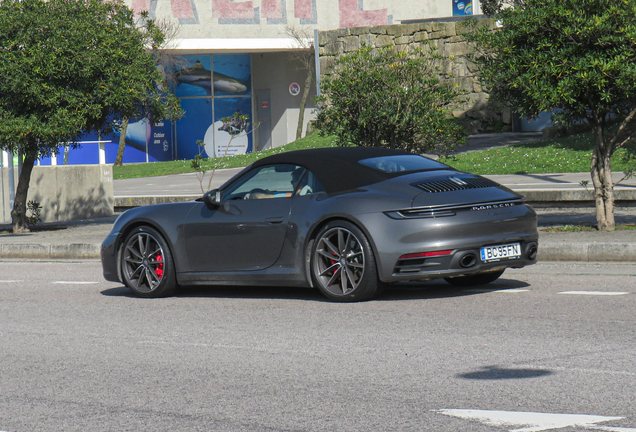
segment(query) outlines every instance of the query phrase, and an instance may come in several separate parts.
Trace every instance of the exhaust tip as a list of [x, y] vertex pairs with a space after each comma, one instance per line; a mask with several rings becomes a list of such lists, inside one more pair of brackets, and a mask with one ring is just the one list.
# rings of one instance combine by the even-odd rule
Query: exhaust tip
[[527, 256], [529, 260], [535, 260], [537, 256], [538, 251], [538, 247], [537, 244], [532, 244], [528, 247]]
[[463, 255], [460, 260], [459, 262], [460, 266], [464, 268], [468, 268], [474, 266], [477, 262], [477, 258], [475, 254], [471, 253], [466, 253], [468, 254]]

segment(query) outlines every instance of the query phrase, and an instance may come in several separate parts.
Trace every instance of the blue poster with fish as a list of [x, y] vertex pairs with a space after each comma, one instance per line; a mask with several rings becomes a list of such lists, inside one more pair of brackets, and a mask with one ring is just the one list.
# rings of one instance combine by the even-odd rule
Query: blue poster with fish
[[179, 57], [175, 67], [174, 80], [176, 84], [175, 93], [176, 97], [184, 97], [201, 96], [206, 97], [212, 95], [212, 76], [211, 55], [194, 55], [192, 56], [185, 56]]
[[234, 54], [230, 55], [213, 55], [213, 83], [215, 96], [232, 95], [251, 95], [251, 58], [249, 54]]
[[[249, 97], [238, 97], [236, 98], [215, 98], [214, 123], [206, 134], [205, 141], [206, 145], [205, 149], [207, 154], [216, 157], [229, 156], [251, 152], [253, 147], [253, 125], [251, 111], [252, 113], [252, 99]], [[237, 117], [247, 115], [247, 120]]]
[[150, 139], [147, 148], [149, 162], [164, 161], [168, 161], [173, 160], [174, 156], [173, 137], [173, 125], [171, 121], [164, 120], [155, 125], [151, 126], [151, 130]]
[[472, 7], [472, 2], [469, 0], [453, 0], [453, 16], [464, 16], [473, 14]]
[[196, 155], [200, 154], [205, 158], [214, 156], [206, 154], [203, 148], [198, 145], [197, 141], [203, 141], [212, 123], [212, 112], [213, 102], [211, 98], [189, 98], [181, 100], [181, 105], [185, 113], [184, 117], [176, 122], [177, 159], [193, 159]]
[[[185, 56], [177, 59], [174, 75], [176, 87], [175, 93], [180, 99], [185, 115], [176, 125], [176, 151], [178, 159], [191, 159], [200, 154], [205, 158], [219, 157], [225, 154], [238, 154], [251, 152], [253, 139], [252, 135], [251, 58], [250, 54], [224, 54], [211, 56], [207, 55]], [[227, 119], [237, 113], [248, 116], [247, 120], [239, 119]], [[203, 145], [198, 145], [196, 141], [201, 141]]]

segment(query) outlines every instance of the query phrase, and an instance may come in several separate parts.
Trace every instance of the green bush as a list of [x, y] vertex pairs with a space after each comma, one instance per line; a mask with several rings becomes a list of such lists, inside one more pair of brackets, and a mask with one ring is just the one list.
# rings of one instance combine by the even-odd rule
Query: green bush
[[398, 50], [393, 46], [376, 49], [366, 46], [357, 51], [342, 55], [336, 60], [333, 72], [323, 77], [321, 85], [321, 96], [315, 99], [320, 107], [315, 126], [323, 134], [336, 136], [340, 145], [382, 146], [421, 153], [430, 152], [445, 154], [465, 141], [465, 132], [449, 113], [447, 109], [459, 94], [456, 88], [440, 81], [437, 63], [440, 57], [431, 46], [425, 45], [407, 52]]

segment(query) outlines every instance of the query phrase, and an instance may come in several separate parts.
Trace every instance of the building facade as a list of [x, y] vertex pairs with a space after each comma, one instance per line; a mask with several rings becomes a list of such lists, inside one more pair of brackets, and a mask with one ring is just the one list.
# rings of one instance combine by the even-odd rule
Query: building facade
[[[143, 119], [132, 120], [128, 128], [124, 158], [125, 163], [191, 159], [198, 154], [207, 157], [256, 151], [283, 145], [295, 140], [300, 110], [300, 103], [307, 72], [293, 54], [300, 49], [299, 41], [290, 36], [290, 29], [303, 32], [312, 43], [314, 32], [345, 28], [392, 25], [416, 19], [442, 18], [480, 13], [479, 3], [459, 0], [134, 0], [128, 0], [128, 4], [135, 12], [148, 11], [150, 17], [177, 31], [166, 47], [170, 61], [162, 67], [186, 113], [182, 120], [151, 126]], [[80, 149], [69, 149], [54, 158], [46, 158], [39, 162], [44, 165], [57, 164], [114, 163], [120, 136], [114, 133], [109, 136], [87, 136]], [[304, 115], [303, 136], [309, 121], [314, 117], [316, 86], [312, 83]], [[247, 126], [226, 120], [237, 112], [248, 117]], [[255, 122], [259, 126], [252, 131]]]

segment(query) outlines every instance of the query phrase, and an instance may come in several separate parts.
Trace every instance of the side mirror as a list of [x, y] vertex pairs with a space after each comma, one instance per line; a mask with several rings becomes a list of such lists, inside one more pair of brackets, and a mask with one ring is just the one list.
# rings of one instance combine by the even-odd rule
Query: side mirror
[[203, 195], [202, 199], [206, 206], [210, 209], [214, 209], [219, 207], [221, 199], [221, 191], [217, 189], [214, 189], [207, 192]]

